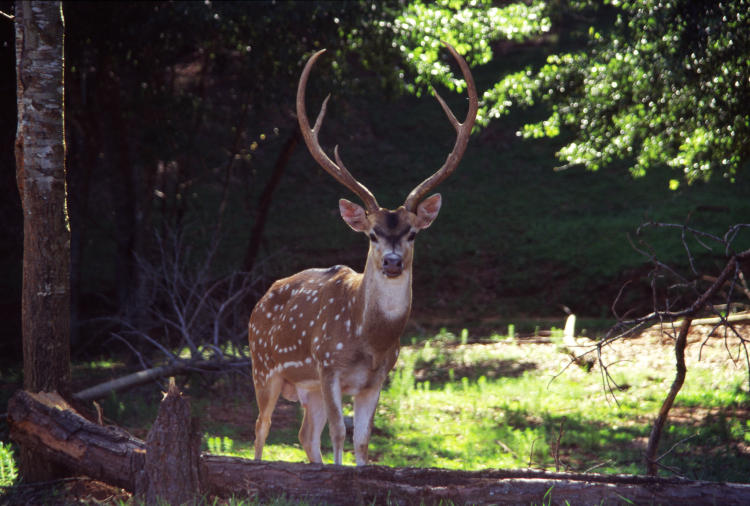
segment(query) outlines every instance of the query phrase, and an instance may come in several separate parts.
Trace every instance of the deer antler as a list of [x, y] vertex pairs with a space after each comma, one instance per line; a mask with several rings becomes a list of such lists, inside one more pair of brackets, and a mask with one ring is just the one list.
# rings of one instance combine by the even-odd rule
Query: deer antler
[[332, 161], [320, 146], [318, 136], [325, 114], [330, 94], [325, 98], [313, 128], [311, 128], [306, 112], [305, 99], [305, 92], [308, 79], [311, 70], [319, 56], [327, 50], [322, 49], [311, 56], [305, 66], [299, 81], [297, 91], [296, 108], [299, 125], [305, 142], [313, 158], [319, 163], [321, 167], [334, 177], [337, 181], [355, 193], [365, 205], [366, 210], [370, 212], [378, 210], [379, 206], [374, 196], [367, 188], [354, 178], [344, 165], [340, 158], [337, 145], [334, 149], [334, 155], [336, 162]]
[[478, 99], [474, 80], [466, 61], [452, 46], [443, 42], [461, 68], [468, 89], [469, 107], [466, 118], [463, 123], [459, 123], [455, 116], [440, 95], [433, 89], [434, 94], [457, 133], [456, 141], [453, 149], [440, 169], [413, 189], [407, 197], [403, 207], [413, 213], [424, 196], [438, 185], [454, 171], [465, 152], [478, 109]]

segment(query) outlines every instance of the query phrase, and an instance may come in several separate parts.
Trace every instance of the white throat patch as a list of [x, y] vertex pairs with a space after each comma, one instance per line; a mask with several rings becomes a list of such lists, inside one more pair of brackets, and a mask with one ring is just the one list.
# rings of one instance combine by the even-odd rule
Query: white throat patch
[[394, 320], [403, 316], [409, 308], [411, 295], [411, 277], [410, 272], [404, 272], [403, 275], [395, 279], [390, 279], [382, 275], [378, 272], [373, 278], [373, 293], [368, 295], [374, 296], [376, 302], [381, 312], [387, 319]]

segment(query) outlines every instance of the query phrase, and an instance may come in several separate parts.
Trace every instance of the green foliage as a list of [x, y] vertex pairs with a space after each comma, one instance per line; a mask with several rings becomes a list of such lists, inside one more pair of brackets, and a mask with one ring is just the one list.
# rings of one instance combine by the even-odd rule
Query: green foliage
[[18, 477], [18, 469], [13, 451], [10, 444], [0, 441], [0, 487], [9, 487], [15, 484]]
[[[591, 1], [570, 2], [567, 6], [519, 3], [503, 7], [501, 17], [490, 2], [442, 2], [428, 8], [418, 1], [408, 7], [399, 22], [412, 31], [407, 37], [398, 31], [396, 37], [408, 59], [419, 74], [418, 83], [432, 74], [451, 76], [447, 66], [435, 64], [439, 37], [453, 43], [476, 63], [486, 63], [493, 55], [486, 41], [504, 37], [514, 39], [536, 35], [549, 31], [549, 19], [545, 14], [561, 14], [564, 23], [554, 29], [573, 32], [575, 14], [584, 14], [608, 25], [602, 30], [589, 26], [586, 50], [550, 55], [543, 66], [509, 73], [485, 93], [477, 124], [481, 126], [508, 113], [513, 106], [531, 106], [543, 102], [551, 111], [546, 119], [524, 125], [518, 134], [529, 138], [556, 137], [565, 129], [574, 133], [557, 154], [567, 165], [582, 165], [593, 171], [619, 160], [629, 161], [631, 174], [639, 176], [659, 165], [666, 165], [680, 172], [685, 181], [707, 180], [714, 174], [733, 180], [750, 155], [750, 114], [746, 105], [750, 100], [750, 2], [744, 0], [729, 2], [678, 0], [663, 2], [655, 0], [634, 1], [608, 0], [603, 4]], [[671, 179], [670, 188], [677, 189], [677, 179]], [[613, 15], [614, 22], [611, 27], [605, 18]], [[518, 28], [519, 16], [527, 22]]]
[[[544, 2], [535, 1], [530, 4], [513, 3], [499, 7], [490, 0], [441, 0], [437, 2], [426, 2], [418, 0], [408, 4], [393, 24], [394, 41], [412, 68], [417, 72], [415, 82], [418, 86], [438, 82], [460, 92], [466, 84], [460, 79], [454, 79], [448, 65], [439, 59], [443, 49], [441, 41], [449, 43], [461, 54], [467, 54], [469, 62], [476, 65], [488, 63], [493, 57], [492, 42], [498, 40], [524, 41], [531, 37], [549, 31], [550, 19], [544, 15]], [[420, 88], [408, 86], [413, 91]]]

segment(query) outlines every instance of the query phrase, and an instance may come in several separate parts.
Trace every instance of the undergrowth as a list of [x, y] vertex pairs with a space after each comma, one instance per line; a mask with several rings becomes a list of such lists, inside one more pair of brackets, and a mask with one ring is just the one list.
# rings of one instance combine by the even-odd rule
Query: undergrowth
[[8, 487], [13, 485], [16, 481], [18, 477], [18, 468], [11, 445], [0, 441], [0, 487]]

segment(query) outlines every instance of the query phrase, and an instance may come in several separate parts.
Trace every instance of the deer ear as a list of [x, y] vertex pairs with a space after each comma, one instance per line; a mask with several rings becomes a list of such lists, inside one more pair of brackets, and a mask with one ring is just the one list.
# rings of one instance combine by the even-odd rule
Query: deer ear
[[425, 229], [429, 227], [437, 216], [441, 206], [441, 194], [434, 194], [421, 202], [417, 208], [417, 218], [415, 226], [420, 229]]
[[367, 218], [365, 210], [360, 206], [346, 199], [341, 198], [339, 202], [340, 213], [344, 221], [354, 230], [360, 232], [367, 232], [370, 228], [370, 224]]

